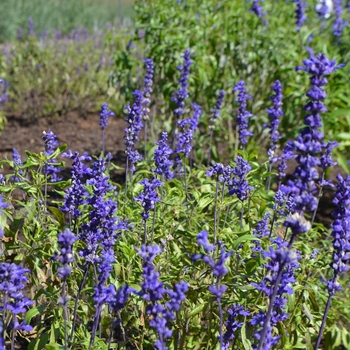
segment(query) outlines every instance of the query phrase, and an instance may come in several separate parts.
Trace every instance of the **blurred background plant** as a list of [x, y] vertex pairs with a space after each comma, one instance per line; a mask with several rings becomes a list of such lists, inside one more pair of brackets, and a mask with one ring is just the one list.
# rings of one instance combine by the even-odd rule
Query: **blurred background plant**
[[[169, 132], [172, 130], [172, 120], [169, 116], [174, 105], [169, 98], [174, 92], [178, 75], [176, 67], [181, 63], [181, 56], [185, 49], [190, 49], [193, 62], [189, 87], [193, 101], [201, 105], [208, 116], [215, 103], [218, 92], [222, 89], [230, 95], [232, 89], [239, 80], [245, 80], [248, 92], [253, 98], [249, 108], [253, 114], [249, 127], [255, 136], [250, 145], [264, 146], [267, 140], [265, 125], [268, 120], [266, 111], [269, 103], [267, 96], [268, 90], [277, 79], [282, 82], [284, 92], [283, 107], [285, 115], [281, 125], [283, 136], [282, 143], [297, 134], [302, 117], [303, 93], [309, 81], [305, 76], [294, 76], [294, 69], [307, 54], [307, 46], [316, 52], [324, 52], [338, 62], [348, 63], [350, 58], [349, 27], [345, 25], [339, 36], [334, 36], [334, 25], [339, 18], [334, 11], [322, 16], [316, 9], [317, 1], [304, 1], [306, 19], [297, 31], [296, 24], [298, 14], [296, 2], [290, 1], [266, 1], [260, 3], [264, 16], [258, 17], [251, 9], [254, 2], [246, 1], [229, 1], [197, 0], [176, 1], [169, 0], [159, 1], [153, 0], [147, 1], [135, 0], [135, 34], [131, 45], [125, 51], [116, 51], [115, 55], [116, 65], [113, 77], [114, 85], [108, 92], [116, 94], [116, 98], [120, 99], [120, 94], [126, 94], [129, 98], [132, 91], [141, 85], [139, 66], [135, 61], [135, 55], [154, 59], [155, 70], [154, 96], [157, 96], [157, 102], [153, 104], [153, 119], [156, 124], [153, 128], [153, 135], [164, 129]], [[336, 78], [332, 81], [327, 103], [329, 111], [324, 123], [328, 138], [342, 141], [342, 145], [336, 150], [338, 161], [346, 170], [347, 166], [342, 154], [350, 144], [350, 87], [349, 82], [350, 64], [336, 74]], [[223, 141], [232, 145], [233, 139], [231, 122], [235, 107], [230, 101], [224, 104], [223, 121], [215, 132], [217, 141], [220, 134], [225, 135]], [[341, 14], [344, 22], [348, 16], [345, 6]], [[208, 127], [209, 118], [204, 126]], [[229, 96], [226, 100], [233, 101]]]

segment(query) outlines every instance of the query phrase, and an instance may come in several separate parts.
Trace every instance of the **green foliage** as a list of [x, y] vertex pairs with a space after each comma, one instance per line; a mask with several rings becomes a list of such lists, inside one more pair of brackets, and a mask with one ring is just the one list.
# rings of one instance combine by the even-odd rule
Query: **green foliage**
[[[123, 29], [110, 28], [110, 30], [96, 32], [93, 36], [83, 31], [76, 31], [75, 36], [63, 37], [59, 39], [39, 39], [33, 35], [25, 40], [18, 40], [7, 46], [7, 51], [0, 58], [0, 76], [10, 82], [9, 95], [9, 103], [4, 103], [4, 112], [21, 116], [23, 122], [32, 123], [38, 118], [64, 115], [71, 111], [76, 110], [82, 114], [99, 109], [101, 104], [108, 99], [107, 92], [107, 82], [110, 72], [114, 51], [124, 48], [127, 42], [128, 32]], [[122, 106], [113, 99], [109, 102], [114, 109], [116, 102], [119, 110]]]
[[[153, 59], [155, 64], [155, 73], [154, 96], [158, 97], [154, 105], [153, 114], [157, 116], [155, 130], [165, 130], [169, 132], [173, 129], [169, 123], [169, 114], [174, 107], [170, 99], [175, 90], [179, 75], [176, 67], [182, 63], [181, 57], [185, 49], [190, 49], [194, 64], [191, 68], [189, 87], [192, 101], [200, 104], [208, 115], [213, 107], [219, 90], [224, 88], [228, 95], [227, 100], [232, 101], [231, 90], [239, 80], [245, 80], [248, 91], [253, 97], [247, 108], [254, 114], [249, 126], [254, 133], [256, 142], [261, 146], [266, 143], [266, 130], [263, 126], [267, 121], [266, 109], [270, 106], [269, 90], [273, 82], [279, 78], [283, 86], [284, 93], [283, 108], [285, 115], [281, 125], [283, 137], [281, 143], [296, 136], [303, 117], [302, 106], [305, 100], [304, 96], [308, 83], [306, 75], [295, 73], [294, 69], [307, 56], [306, 47], [311, 47], [316, 53], [321, 52], [341, 63], [349, 63], [349, 27], [345, 28], [342, 38], [336, 40], [332, 33], [334, 14], [326, 21], [321, 22], [314, 10], [315, 2], [309, 1], [307, 8], [308, 20], [299, 33], [296, 29], [294, 16], [295, 4], [291, 1], [267, 1], [263, 4], [268, 24], [264, 26], [261, 20], [248, 11], [251, 5], [248, 1], [238, 1], [190, 0], [178, 2], [171, 0], [160, 1], [152, 0], [145, 2], [140, 0], [135, 3], [136, 16], [134, 41], [138, 48], [116, 53], [115, 87], [129, 93], [142, 85], [141, 79], [135, 59], [139, 60], [139, 56]], [[329, 111], [324, 119], [324, 128], [329, 139], [344, 140], [344, 132], [349, 133], [348, 111], [350, 100], [350, 91], [348, 80], [350, 64], [336, 73], [330, 81], [329, 88], [330, 93], [326, 101]], [[234, 106], [231, 101], [224, 104], [223, 121], [219, 127], [230, 129], [229, 122], [234, 114]], [[340, 160], [341, 154], [348, 146], [347, 140], [337, 154]], [[232, 141], [230, 134], [226, 132], [224, 142]]]
[[54, 30], [61, 30], [64, 35], [79, 27], [83, 27], [91, 31], [97, 27], [102, 28], [108, 22], [115, 24], [125, 22], [125, 19], [133, 17], [132, 4], [133, 0], [105, 0], [101, 1], [91, 0], [77, 0], [73, 1], [67, 0], [36, 0], [32, 1], [20, 0], [17, 1], [5, 0], [0, 1], [0, 42], [4, 42], [16, 39], [17, 30], [21, 29], [26, 33], [28, 26], [28, 19], [32, 18], [34, 22], [34, 30], [40, 35], [45, 31], [52, 34]]

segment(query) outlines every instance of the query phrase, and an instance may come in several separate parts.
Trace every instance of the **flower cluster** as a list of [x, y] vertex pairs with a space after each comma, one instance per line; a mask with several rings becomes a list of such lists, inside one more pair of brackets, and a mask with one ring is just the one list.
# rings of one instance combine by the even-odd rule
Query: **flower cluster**
[[125, 109], [128, 115], [126, 121], [129, 125], [125, 130], [125, 134], [124, 139], [126, 148], [127, 162], [130, 162], [130, 171], [133, 173], [135, 170], [135, 165], [138, 161], [142, 160], [142, 157], [137, 150], [134, 149], [135, 143], [139, 141], [139, 134], [144, 125], [143, 125], [142, 121], [143, 113], [143, 104], [144, 96], [142, 92], [137, 90], [133, 93], [135, 97], [135, 101], [132, 107], [128, 104]]
[[193, 114], [192, 118], [186, 118], [178, 122], [178, 126], [183, 130], [176, 134], [177, 141], [176, 146], [176, 153], [183, 153], [187, 159], [192, 149], [192, 144], [194, 132], [197, 130], [200, 116], [202, 115], [202, 110], [200, 106], [194, 103], [191, 104], [193, 110]]
[[2, 314], [2, 319], [0, 322], [0, 344], [4, 344], [4, 327], [3, 320], [5, 320], [8, 310], [12, 315], [12, 329], [14, 333], [19, 330], [29, 331], [33, 330], [31, 326], [27, 325], [25, 321], [19, 323], [17, 317], [18, 314], [23, 313], [27, 311], [27, 307], [34, 303], [23, 295], [23, 290], [29, 279], [25, 275], [31, 271], [27, 269], [25, 269], [20, 265], [4, 262], [0, 264], [0, 292], [2, 293], [3, 297], [1, 308]]
[[164, 184], [162, 182], [155, 178], [150, 179], [149, 181], [146, 177], [144, 180], [139, 183], [143, 185], [144, 185], [144, 189], [139, 196], [136, 197], [135, 200], [141, 202], [142, 206], [144, 210], [141, 215], [144, 221], [145, 221], [149, 218], [151, 209], [153, 212], [155, 208], [155, 204], [160, 201], [160, 199], [157, 193], [157, 188]]
[[145, 121], [149, 119], [149, 106], [151, 101], [150, 99], [152, 91], [153, 79], [154, 64], [152, 59], [143, 59], [144, 64], [145, 62], [146, 72], [144, 80], [144, 88], [143, 92], [144, 96], [143, 103], [143, 118]]
[[344, 29], [348, 26], [348, 22], [342, 19], [343, 9], [342, 5], [343, 1], [341, 0], [333, 0], [334, 6], [335, 18], [333, 26], [333, 32], [334, 36], [339, 37], [342, 35]]
[[250, 312], [245, 310], [244, 307], [238, 304], [232, 304], [232, 305], [227, 311], [228, 315], [229, 313], [228, 320], [225, 322], [226, 330], [223, 336], [223, 341], [224, 345], [223, 349], [225, 350], [229, 350], [229, 343], [234, 340], [234, 338], [235, 332], [243, 326], [244, 322], [238, 322], [238, 320], [237, 320], [239, 316], [243, 316], [245, 317], [250, 315]]
[[103, 103], [101, 107], [100, 114], [100, 124], [99, 124], [102, 129], [106, 128], [108, 124], [108, 120], [110, 116], [111, 117], [115, 116], [115, 114], [113, 111], [109, 110], [108, 104], [107, 103]]
[[179, 119], [185, 112], [184, 107], [185, 109], [185, 101], [188, 97], [188, 82], [190, 71], [190, 67], [193, 63], [190, 58], [190, 50], [186, 49], [188, 50], [185, 50], [184, 55], [183, 65], [178, 67], [180, 71], [180, 76], [179, 83], [180, 87], [178, 91], [176, 91], [172, 98], [172, 101], [174, 101], [176, 105], [176, 110], [175, 108], [174, 113], [177, 119]]
[[299, 31], [300, 29], [304, 24], [307, 18], [306, 14], [305, 13], [305, 9], [306, 5], [303, 0], [295, 0], [296, 6], [295, 12], [296, 22], [296, 30]]
[[[171, 290], [164, 288], [164, 284], [159, 280], [160, 274], [155, 270], [154, 263], [154, 258], [162, 252], [158, 245], [150, 246], [143, 245], [141, 250], [138, 251], [143, 260], [143, 275], [144, 281], [142, 284], [141, 291], [136, 293], [149, 303], [146, 308], [146, 312], [150, 317], [149, 325], [157, 331], [158, 335], [158, 339], [154, 345], [157, 350], [167, 350], [166, 339], [170, 338], [172, 333], [168, 323], [175, 319], [175, 313], [180, 310], [182, 301], [185, 300], [188, 289], [188, 283], [181, 281], [175, 285], [174, 290]], [[165, 305], [160, 301], [164, 299], [165, 294], [169, 294], [170, 300]]]
[[261, 4], [262, 1], [265, 1], [263, 0], [253, 0], [252, 6], [251, 7], [250, 12], [254, 13], [258, 18], [262, 19], [264, 26], [266, 23], [266, 18], [265, 20], [266, 14], [262, 5]]
[[245, 81], [239, 81], [233, 89], [233, 91], [238, 91], [238, 97], [236, 101], [239, 105], [237, 116], [237, 122], [238, 134], [239, 142], [242, 149], [248, 141], [247, 137], [253, 135], [248, 129], [248, 118], [252, 118], [252, 114], [246, 110], [247, 106], [247, 99], [253, 98], [246, 92]]
[[220, 118], [220, 114], [222, 107], [223, 102], [225, 95], [225, 90], [220, 90], [216, 103], [212, 111], [211, 117], [209, 123], [209, 129], [212, 130], [214, 129], [214, 125], [215, 121], [216, 120]]
[[61, 210], [70, 213], [75, 219], [83, 214], [80, 209], [80, 206], [87, 203], [87, 199], [86, 198], [88, 194], [85, 188], [84, 183], [84, 178], [91, 176], [91, 169], [86, 166], [83, 162], [87, 161], [87, 162], [91, 161], [91, 157], [86, 153], [79, 157], [78, 151], [73, 154], [71, 150], [70, 150], [62, 155], [73, 160], [72, 165], [71, 174], [72, 184], [65, 192], [63, 205], [60, 208]]
[[270, 164], [276, 160], [275, 154], [277, 146], [277, 142], [279, 141], [280, 137], [278, 129], [280, 123], [280, 119], [283, 115], [282, 104], [282, 86], [279, 80], [276, 80], [271, 89], [274, 93], [276, 94], [269, 98], [272, 100], [273, 106], [267, 110], [268, 115], [270, 123], [269, 127], [270, 129], [270, 147], [268, 151], [268, 155]]
[[[268, 228], [269, 220], [271, 215], [268, 211], [264, 216], [257, 224], [254, 230], [253, 231], [253, 235], [260, 239], [262, 238], [270, 235], [270, 231]], [[252, 248], [253, 251], [258, 252], [262, 252], [263, 249], [259, 241], [252, 241], [255, 243], [255, 247]], [[252, 257], [254, 258], [257, 256], [253, 252]]]
[[287, 301], [286, 294], [294, 294], [290, 284], [295, 282], [294, 272], [299, 266], [298, 260], [301, 258], [297, 253], [290, 250], [287, 246], [287, 242], [283, 242], [280, 236], [279, 237], [271, 242], [276, 246], [269, 246], [269, 250], [262, 253], [264, 258], [268, 260], [264, 267], [267, 273], [265, 277], [258, 283], [252, 283], [258, 290], [263, 292], [269, 299], [269, 308], [266, 314], [261, 311], [252, 317], [251, 324], [260, 326], [254, 335], [259, 342], [259, 349], [269, 349], [277, 344], [280, 336], [272, 336], [272, 327], [277, 325], [277, 323], [287, 319], [288, 315], [285, 310]]
[[328, 60], [326, 56], [321, 53], [316, 56], [310, 51], [310, 58], [303, 61], [304, 66], [296, 67], [296, 70], [302, 70], [307, 72], [311, 75], [310, 79], [311, 87], [307, 94], [310, 100], [303, 108], [307, 113], [304, 119], [305, 127], [301, 130], [297, 139], [293, 144], [294, 149], [297, 153], [296, 160], [298, 164], [294, 172], [294, 181], [289, 180], [287, 185], [280, 188], [287, 194], [295, 198], [295, 210], [301, 213], [306, 211], [313, 212], [317, 207], [318, 200], [316, 196], [318, 192], [316, 182], [319, 177], [317, 167], [321, 165], [320, 157], [319, 156], [323, 149], [327, 149], [323, 141], [323, 133], [319, 130], [322, 126], [322, 121], [320, 113], [327, 111], [327, 109], [323, 102], [326, 96], [324, 85], [328, 83], [326, 76], [330, 74], [343, 65], [336, 65], [336, 62]]
[[247, 174], [252, 168], [248, 161], [244, 160], [244, 158], [238, 155], [235, 161], [236, 165], [232, 170], [231, 173], [232, 176], [228, 182], [228, 186], [229, 194], [230, 195], [236, 194], [240, 201], [244, 201], [248, 196], [249, 191], [253, 189], [253, 187], [249, 185], [248, 181], [246, 179]]
[[[42, 138], [44, 142], [45, 151], [44, 153], [47, 157], [51, 156], [59, 145], [59, 143], [56, 135], [50, 130], [46, 131], [44, 131], [43, 134]], [[59, 181], [62, 179], [56, 175], [61, 171], [58, 167], [53, 165], [56, 161], [55, 159], [49, 159], [51, 160], [47, 161], [44, 167], [44, 174], [48, 176], [52, 175], [51, 176], [51, 180], [52, 182]]]
[[73, 243], [79, 238], [68, 229], [58, 234], [58, 242], [60, 253], [57, 257], [58, 261], [63, 265], [58, 269], [58, 276], [63, 279], [68, 277], [71, 272], [71, 268], [70, 263], [74, 261], [73, 257], [72, 248]]
[[330, 265], [334, 272], [333, 279], [328, 284], [328, 291], [330, 295], [334, 295], [335, 291], [340, 289], [340, 286], [336, 282], [337, 277], [343, 272], [348, 271], [349, 268], [345, 265], [348, 263], [350, 256], [350, 205], [349, 207], [350, 199], [350, 176], [343, 178], [339, 173], [336, 178], [339, 181], [333, 202], [336, 206], [336, 208], [332, 214], [332, 215], [335, 220], [332, 225], [333, 249], [332, 263]]
[[[227, 253], [221, 241], [219, 241], [218, 247], [211, 245], [208, 240], [208, 231], [201, 231], [197, 236], [197, 242], [205, 251], [205, 253], [191, 255], [194, 262], [201, 260], [210, 267], [212, 274], [216, 277], [216, 281], [210, 285], [208, 289], [216, 298], [218, 304], [220, 317], [220, 334], [219, 338], [221, 349], [224, 342], [224, 338], [222, 334], [222, 328], [223, 322], [222, 315], [221, 300], [223, 295], [227, 289], [227, 286], [221, 283], [222, 278], [228, 273], [228, 269], [225, 266], [226, 261], [230, 258], [233, 253], [232, 251], [228, 252]], [[217, 261], [209, 254], [218, 248], [221, 250]]]
[[161, 176], [168, 180], [173, 178], [174, 174], [170, 169], [173, 165], [174, 161], [170, 160], [170, 157], [173, 152], [172, 150], [167, 143], [168, 139], [168, 135], [166, 132], [162, 132], [162, 135], [161, 140], [156, 143], [158, 147], [154, 152], [154, 160], [156, 168], [155, 167], [154, 171], [156, 174]]
[[[197, 243], [205, 249], [205, 254], [196, 254], [191, 257], [193, 261], [203, 260], [211, 269], [214, 276], [218, 278], [218, 281], [228, 273], [228, 269], [224, 266], [229, 257], [234, 253], [232, 252], [226, 252], [225, 248], [222, 245], [222, 243], [218, 243], [221, 249], [221, 252], [219, 258], [216, 262], [213, 258], [209, 256], [209, 253], [218, 248], [214, 245], [211, 245], [208, 240], [208, 231], [201, 231], [197, 236]], [[214, 284], [209, 287], [210, 292], [218, 298], [220, 298], [227, 288], [226, 286], [218, 284]]]
[[[23, 165], [21, 157], [19, 153], [16, 148], [13, 148], [13, 162], [16, 175], [21, 175], [24, 173], [23, 169], [20, 169], [18, 168], [23, 166]], [[12, 179], [13, 182], [18, 182], [20, 181], [20, 177], [16, 176], [12, 177]]]

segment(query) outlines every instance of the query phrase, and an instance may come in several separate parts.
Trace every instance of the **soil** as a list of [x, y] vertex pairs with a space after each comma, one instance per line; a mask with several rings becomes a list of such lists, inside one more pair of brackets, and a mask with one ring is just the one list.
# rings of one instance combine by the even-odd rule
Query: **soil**
[[[12, 160], [12, 149], [16, 148], [23, 157], [25, 156], [25, 150], [38, 153], [43, 150], [42, 132], [49, 129], [58, 136], [58, 139], [61, 144], [66, 143], [73, 152], [77, 151], [81, 154], [86, 151], [91, 155], [100, 155], [101, 151], [101, 130], [99, 126], [99, 112], [82, 114], [74, 111], [62, 116], [55, 118], [45, 118], [37, 119], [31, 123], [26, 119], [19, 116], [13, 116], [7, 117], [8, 122], [0, 136], [0, 159], [8, 158]], [[125, 149], [123, 136], [126, 125], [125, 118], [123, 116], [119, 117], [110, 118], [106, 130], [105, 137], [106, 153], [109, 152], [113, 155], [113, 162], [120, 167], [125, 167]], [[320, 203], [318, 212], [315, 220], [324, 224], [329, 227], [332, 222], [331, 214], [334, 209], [332, 202], [334, 192], [334, 188], [325, 188]], [[119, 183], [123, 183], [125, 178], [123, 171], [118, 171], [111, 174], [112, 180]], [[340, 167], [335, 167], [329, 177], [333, 180], [338, 172], [343, 172]], [[289, 166], [289, 173], [292, 173], [295, 164], [291, 163]], [[69, 169], [65, 172], [69, 177]], [[66, 157], [65, 160], [69, 166]]]

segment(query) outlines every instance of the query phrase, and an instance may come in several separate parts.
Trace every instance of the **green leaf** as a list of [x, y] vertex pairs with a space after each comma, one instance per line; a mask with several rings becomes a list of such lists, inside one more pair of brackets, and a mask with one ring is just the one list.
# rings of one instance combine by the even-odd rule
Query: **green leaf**
[[188, 316], [191, 317], [196, 316], [198, 314], [204, 309], [205, 305], [203, 302], [202, 304], [198, 306], [190, 312]]
[[251, 350], [252, 348], [251, 342], [247, 339], [246, 334], [246, 323], [245, 321], [241, 329], [241, 337], [243, 345], [245, 350]]
[[50, 344], [46, 345], [46, 350], [64, 350], [66, 349], [64, 345], [61, 345], [56, 343], [54, 344]]
[[242, 243], [248, 241], [260, 241], [260, 239], [253, 235], [248, 234], [240, 237], [233, 242], [233, 248], [236, 249]]
[[64, 215], [62, 211], [55, 207], [49, 206], [47, 208], [54, 216], [58, 222], [60, 226], [61, 230], [65, 229], [64, 228]]
[[25, 316], [25, 322], [28, 324], [30, 324], [32, 318], [40, 314], [45, 310], [47, 306], [45, 305], [40, 305], [40, 306], [33, 308], [27, 311], [26, 315]]

